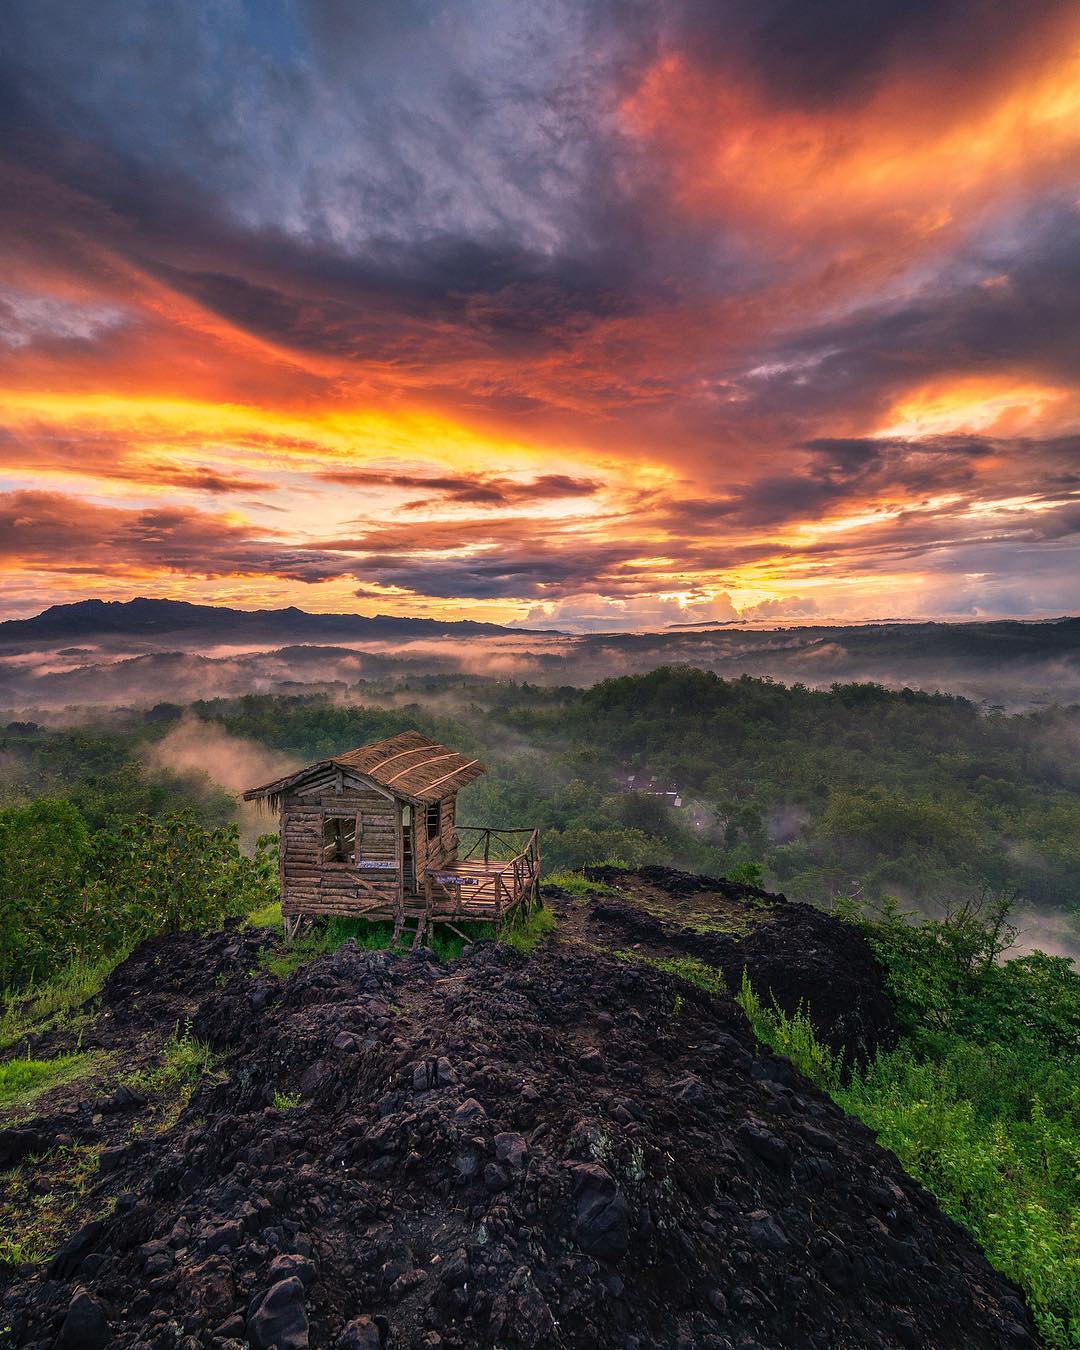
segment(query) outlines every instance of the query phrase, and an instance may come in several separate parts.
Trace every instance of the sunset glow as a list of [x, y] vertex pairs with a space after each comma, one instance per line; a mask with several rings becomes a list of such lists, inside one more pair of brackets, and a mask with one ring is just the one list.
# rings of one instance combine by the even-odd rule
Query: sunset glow
[[0, 63], [9, 99], [0, 147], [0, 536], [5, 618], [81, 597], [151, 594], [237, 605], [466, 617], [577, 628], [645, 628], [685, 622], [1062, 613], [1080, 605], [1076, 532], [1080, 524], [1080, 24], [1071, 5], [868, 9], [857, 30], [781, 0], [761, 6], [528, 7], [470, 2], [459, 7], [235, 6], [207, 26], [185, 10], [109, 2], [84, 8], [18, 5], [0, 23]]

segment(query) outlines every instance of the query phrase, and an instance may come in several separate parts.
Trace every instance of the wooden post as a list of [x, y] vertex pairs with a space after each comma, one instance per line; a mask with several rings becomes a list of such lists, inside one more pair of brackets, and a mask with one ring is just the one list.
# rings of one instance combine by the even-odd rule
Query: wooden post
[[403, 906], [405, 881], [405, 867], [402, 816], [403, 810], [403, 805], [400, 800], [396, 800], [394, 816], [395, 834], [395, 846], [399, 880], [397, 891], [397, 902], [399, 907]]
[[286, 881], [285, 858], [287, 844], [286, 837], [286, 828], [287, 814], [285, 800], [283, 796], [279, 814], [279, 856], [278, 869], [280, 902], [284, 903], [286, 896]]

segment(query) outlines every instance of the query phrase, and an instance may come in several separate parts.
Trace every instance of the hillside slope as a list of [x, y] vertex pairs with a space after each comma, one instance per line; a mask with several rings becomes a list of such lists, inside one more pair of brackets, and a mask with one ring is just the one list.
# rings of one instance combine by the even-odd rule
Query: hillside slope
[[[257, 968], [258, 932], [174, 935], [144, 944], [110, 979], [82, 1046], [146, 1048], [190, 1011], [192, 1033], [222, 1055], [176, 1120], [149, 1116], [146, 1101], [55, 1097], [42, 1117], [0, 1134], [8, 1165], [23, 1151], [74, 1141], [106, 1148], [49, 1269], [7, 1267], [2, 1311], [14, 1345], [366, 1347], [566, 1346], [667, 1347], [1028, 1347], [1038, 1342], [1019, 1294], [865, 1129], [754, 1042], [740, 1008], [650, 964], [702, 940], [782, 997], [822, 1002], [830, 972], [838, 995], [820, 1020], [824, 1034], [864, 1050], [894, 1034], [872, 958], [833, 920], [751, 890], [655, 870], [608, 876], [620, 893], [581, 900], [554, 895], [560, 929], [530, 959], [503, 945], [479, 944], [454, 963], [343, 947], [281, 979]], [[37, 1055], [67, 1048], [55, 1033], [28, 1048]]]

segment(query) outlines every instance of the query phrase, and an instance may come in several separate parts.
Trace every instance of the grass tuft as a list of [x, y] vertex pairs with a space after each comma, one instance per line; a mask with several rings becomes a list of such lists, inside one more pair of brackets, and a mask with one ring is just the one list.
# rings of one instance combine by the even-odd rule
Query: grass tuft
[[659, 969], [676, 976], [714, 995], [721, 995], [727, 992], [724, 976], [721, 970], [693, 957], [659, 958], [652, 963]]
[[664, 972], [675, 976], [715, 996], [728, 993], [722, 970], [693, 957], [667, 958], [653, 957], [639, 951], [624, 949], [613, 953], [621, 960], [649, 965]]
[[525, 955], [531, 955], [544, 940], [556, 929], [556, 919], [551, 910], [546, 907], [536, 909], [522, 922], [515, 917], [515, 922], [503, 930], [500, 940]]
[[558, 870], [544, 876], [542, 880], [543, 884], [557, 887], [575, 897], [583, 897], [591, 895], [610, 895], [614, 893], [612, 888], [607, 884], [589, 879], [580, 871]]
[[166, 1114], [164, 1125], [172, 1123], [189, 1100], [195, 1088], [204, 1078], [221, 1077], [216, 1067], [221, 1057], [206, 1044], [192, 1037], [186, 1024], [183, 1029], [178, 1025], [173, 1035], [163, 1046], [160, 1061], [154, 1068], [136, 1070], [122, 1080], [130, 1086], [168, 1102], [171, 1108]]
[[[264, 949], [260, 954], [260, 967], [280, 978], [285, 978], [310, 960], [333, 953], [351, 939], [361, 950], [376, 951], [390, 950], [393, 937], [393, 925], [388, 922], [371, 922], [360, 919], [335, 918], [317, 924], [281, 950]], [[494, 924], [462, 922], [459, 926], [462, 937], [439, 923], [427, 931], [427, 943], [439, 961], [450, 961], [461, 957], [467, 943], [496, 939]], [[525, 923], [517, 917], [504, 929], [500, 940], [529, 955], [555, 927], [555, 917], [546, 907], [534, 911]], [[412, 930], [401, 934], [396, 950], [402, 953], [409, 950], [413, 940]]]
[[250, 927], [280, 930], [283, 925], [283, 920], [280, 901], [276, 901], [248, 913], [245, 918], [245, 925]]
[[96, 1146], [75, 1145], [54, 1150], [39, 1162], [20, 1166], [5, 1174], [0, 1200], [0, 1265], [37, 1264], [49, 1260], [71, 1227], [98, 1168], [98, 1150]]
[[131, 951], [129, 947], [95, 962], [75, 961], [48, 981], [16, 991], [8, 990], [2, 996], [3, 1012], [0, 1016], [0, 1053], [29, 1036], [64, 1026], [70, 1028], [79, 1020], [79, 1010], [99, 994], [108, 976]]
[[90, 1071], [100, 1060], [100, 1056], [87, 1053], [73, 1053], [46, 1060], [19, 1058], [0, 1064], [0, 1109], [21, 1108], [43, 1093], [61, 1084], [78, 1078]]

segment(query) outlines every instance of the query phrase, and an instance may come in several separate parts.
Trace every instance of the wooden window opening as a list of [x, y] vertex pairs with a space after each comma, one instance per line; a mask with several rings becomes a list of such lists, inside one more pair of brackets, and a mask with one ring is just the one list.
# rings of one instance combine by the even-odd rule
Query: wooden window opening
[[426, 828], [428, 840], [433, 840], [439, 838], [440, 828], [440, 803], [436, 802], [428, 805], [426, 809]]
[[355, 861], [356, 853], [356, 815], [341, 816], [327, 815], [323, 819], [322, 842], [322, 859], [324, 863], [335, 862], [348, 864]]

